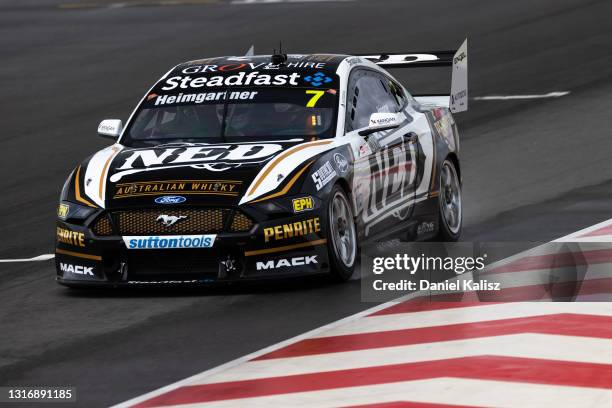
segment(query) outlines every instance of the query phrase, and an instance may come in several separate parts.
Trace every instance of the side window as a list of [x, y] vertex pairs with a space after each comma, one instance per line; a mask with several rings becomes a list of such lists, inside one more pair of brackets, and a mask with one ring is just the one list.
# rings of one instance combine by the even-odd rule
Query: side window
[[393, 97], [396, 102], [398, 109], [398, 111], [402, 109], [405, 105], [407, 101], [407, 98], [402, 86], [398, 84], [392, 80], [388, 80], [390, 91]]
[[349, 91], [347, 97], [347, 106], [346, 129], [347, 132], [357, 129], [363, 128], [368, 126], [370, 117], [372, 113], [381, 112], [398, 112], [398, 104], [390, 89], [389, 80], [384, 76], [369, 70], [357, 70], [351, 76], [349, 82]]

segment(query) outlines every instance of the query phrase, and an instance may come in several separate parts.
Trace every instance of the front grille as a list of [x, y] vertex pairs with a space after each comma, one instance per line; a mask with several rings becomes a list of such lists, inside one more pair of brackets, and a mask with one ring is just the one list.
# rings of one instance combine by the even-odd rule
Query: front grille
[[[228, 208], [189, 208], [185, 209], [174, 209], [165, 211], [158, 209], [144, 209], [115, 211], [112, 215], [116, 226], [120, 235], [148, 235], [153, 234], [162, 235], [219, 233], [225, 231], [225, 226], [230, 225], [229, 232], [245, 232], [250, 230], [254, 224], [250, 218], [238, 211], [234, 211]], [[235, 213], [231, 222], [229, 218], [232, 217], [232, 213]]]
[[230, 232], [247, 232], [251, 230], [253, 226], [253, 222], [247, 216], [240, 212], [236, 211], [233, 218], [230, 228]]
[[218, 275], [219, 263], [217, 257], [217, 253], [211, 249], [198, 250], [190, 249], [174, 249], [170, 250], [136, 250], [128, 251], [128, 271], [129, 279], [134, 280], [157, 280], [161, 279], [184, 280], [203, 278], [214, 278]]
[[96, 236], [111, 236], [113, 233], [113, 229], [110, 221], [107, 215], [103, 215], [103, 216], [97, 219], [94, 223], [92, 230]]

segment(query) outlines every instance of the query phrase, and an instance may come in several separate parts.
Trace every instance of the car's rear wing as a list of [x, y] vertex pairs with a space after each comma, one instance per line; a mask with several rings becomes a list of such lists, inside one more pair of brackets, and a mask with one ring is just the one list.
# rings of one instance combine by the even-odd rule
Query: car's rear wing
[[468, 65], [467, 38], [460, 47], [455, 51], [439, 51], [400, 53], [386, 53], [358, 55], [369, 60], [384, 68], [408, 68], [429, 67], [452, 66], [451, 92], [449, 96], [431, 95], [414, 96], [420, 103], [448, 106], [453, 113], [466, 111], [468, 108]]

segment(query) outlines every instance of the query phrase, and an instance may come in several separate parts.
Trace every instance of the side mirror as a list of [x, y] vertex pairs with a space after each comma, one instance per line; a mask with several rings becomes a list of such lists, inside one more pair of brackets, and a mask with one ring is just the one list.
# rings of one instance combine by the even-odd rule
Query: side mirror
[[373, 133], [397, 128], [400, 126], [401, 120], [399, 113], [373, 113], [370, 118], [369, 126], [358, 132], [359, 135], [363, 136], [367, 136]]
[[100, 136], [109, 138], [113, 139], [117, 139], [120, 135], [123, 129], [122, 120], [116, 119], [107, 119], [100, 122], [99, 126], [97, 131]]

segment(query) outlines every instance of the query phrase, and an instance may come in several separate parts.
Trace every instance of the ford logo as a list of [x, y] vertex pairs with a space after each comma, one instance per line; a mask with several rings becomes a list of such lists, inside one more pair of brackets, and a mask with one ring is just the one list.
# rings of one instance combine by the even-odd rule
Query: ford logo
[[158, 204], [177, 204], [182, 203], [186, 201], [186, 198], [182, 196], [160, 196], [162, 197], [158, 197], [153, 201]]

